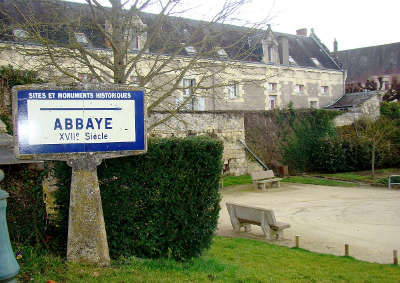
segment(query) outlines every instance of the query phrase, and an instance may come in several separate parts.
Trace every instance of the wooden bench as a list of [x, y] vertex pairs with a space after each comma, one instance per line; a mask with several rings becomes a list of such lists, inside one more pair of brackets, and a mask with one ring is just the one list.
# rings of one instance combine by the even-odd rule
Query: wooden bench
[[264, 191], [266, 190], [266, 183], [271, 183], [271, 188], [273, 184], [277, 184], [277, 187], [280, 187], [280, 180], [281, 182], [282, 178], [275, 178], [274, 174], [272, 170], [268, 170], [266, 171], [259, 171], [253, 172], [252, 171], [251, 176], [253, 183], [254, 184], [255, 184], [258, 189], [261, 187], [261, 190]]
[[226, 203], [227, 208], [230, 216], [231, 223], [233, 227], [234, 231], [239, 232], [241, 227], [244, 227], [245, 231], [247, 232], [251, 230], [251, 224], [260, 226], [267, 240], [277, 239], [278, 240], [283, 238], [283, 230], [290, 227], [290, 225], [286, 223], [276, 221], [274, 213], [272, 210], [257, 207], [253, 207], [239, 204], [231, 203]]

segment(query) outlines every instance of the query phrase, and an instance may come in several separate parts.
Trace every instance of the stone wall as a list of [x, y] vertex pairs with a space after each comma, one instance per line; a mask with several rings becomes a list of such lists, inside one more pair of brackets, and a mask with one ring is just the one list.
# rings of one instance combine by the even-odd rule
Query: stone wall
[[339, 127], [353, 124], [354, 122], [359, 120], [361, 116], [361, 113], [351, 112], [346, 112], [336, 117], [333, 122], [334, 122], [335, 127]]
[[[184, 137], [192, 135], [208, 135], [213, 137], [217, 137], [223, 140], [224, 144], [224, 151], [223, 155], [224, 165], [224, 175], [242, 175], [247, 173], [248, 169], [248, 164], [246, 154], [244, 148], [239, 144], [238, 139], [245, 140], [244, 119], [244, 114], [240, 112], [229, 111], [207, 112], [184, 112], [180, 113], [175, 117], [149, 131], [149, 135], [160, 137], [169, 137], [173, 136], [180, 137]], [[161, 120], [169, 115], [169, 113], [163, 112], [150, 112], [148, 116], [148, 125], [150, 126], [156, 122]]]

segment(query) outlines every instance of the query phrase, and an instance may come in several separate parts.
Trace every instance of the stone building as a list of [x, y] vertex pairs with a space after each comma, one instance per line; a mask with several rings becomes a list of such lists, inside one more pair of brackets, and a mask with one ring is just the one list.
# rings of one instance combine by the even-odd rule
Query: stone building
[[[249, 28], [217, 23], [209, 26], [204, 22], [173, 17], [168, 17], [163, 21], [162, 34], [153, 34], [153, 27], [159, 23], [158, 16], [141, 12], [129, 19], [133, 23], [134, 29], [125, 31], [130, 40], [128, 59], [140, 57], [140, 61], [126, 82], [144, 88], [148, 96], [147, 102], [150, 106], [166, 93], [171, 90], [169, 97], [161, 104], [149, 110], [149, 123], [166, 119], [164, 123], [152, 128], [148, 133], [160, 136], [176, 135], [180, 136], [200, 134], [216, 135], [225, 141], [224, 159], [228, 174], [240, 175], [247, 172], [247, 159], [242, 146], [236, 140], [244, 138], [244, 118], [240, 111], [267, 110], [287, 107], [290, 103], [295, 108], [322, 108], [336, 102], [344, 93], [344, 72], [312, 30], [309, 34], [307, 29], [300, 29], [294, 34], [274, 32], [270, 26], [265, 30]], [[10, 28], [0, 35], [0, 65], [12, 65], [18, 68], [22, 66], [26, 69], [38, 70], [42, 77], [70, 83], [77, 79], [86, 82], [96, 81], [96, 77], [89, 69], [70, 59], [72, 52], [55, 62], [68, 70], [69, 77], [58, 69], [50, 66], [38, 56], [32, 56], [27, 53], [22, 55], [18, 50], [27, 48], [33, 53], [42, 50], [48, 37], [52, 44], [44, 47], [55, 50], [75, 44], [77, 53], [81, 49], [89, 50], [95, 55], [112, 58], [113, 54], [110, 41], [102, 34], [84, 25], [85, 14], [90, 10], [86, 4], [58, 1], [53, 2], [64, 6], [56, 11], [60, 15], [72, 18], [78, 14], [81, 20], [71, 25], [72, 30], [48, 24], [56, 19], [54, 7], [46, 7], [51, 1], [38, 1], [4, 0], [0, 3], [0, 9], [7, 11], [7, 15], [12, 15], [17, 12], [12, 8], [15, 1], [22, 4], [29, 3], [29, 16], [45, 20], [47, 25], [37, 25], [42, 29], [39, 35], [42, 40], [32, 38], [31, 24], [23, 25], [19, 23], [24, 20], [16, 15], [13, 23], [4, 14], [0, 14], [0, 20]], [[144, 82], [144, 73], [148, 72], [155, 61], [160, 58], [174, 58], [168, 63], [175, 71]], [[175, 89], [167, 88], [175, 82], [170, 73], [177, 77], [180, 69], [184, 68], [197, 56], [201, 57], [196, 67], [188, 71], [177, 81]], [[99, 17], [97, 22], [106, 32], [110, 27], [110, 23], [104, 18]], [[99, 74], [108, 74], [102, 66], [95, 66]], [[216, 39], [202, 46], [202, 40], [208, 37]], [[167, 121], [171, 109], [180, 110]], [[206, 65], [204, 73], [200, 75], [202, 63]], [[217, 71], [220, 66], [224, 67], [222, 72]]]
[[334, 119], [335, 126], [341, 126], [350, 125], [362, 118], [366, 116], [373, 119], [377, 119], [380, 115], [380, 105], [382, 97], [384, 91], [371, 91], [367, 92], [348, 93], [343, 96], [339, 99], [333, 104], [326, 107], [324, 109], [339, 110], [345, 112]]
[[[321, 108], [332, 103], [344, 94], [344, 72], [312, 30], [309, 35], [306, 29], [299, 29], [296, 34], [286, 34], [272, 31], [270, 26], [265, 30], [253, 30], [248, 28], [218, 23], [206, 28], [198, 37], [206, 37], [208, 33], [219, 32], [220, 36], [216, 37], [214, 42], [209, 43], [213, 53], [207, 51], [206, 60], [213, 62], [217, 61], [229, 64], [229, 70], [222, 77], [217, 73], [207, 79], [223, 86], [197, 89], [195, 97], [187, 106], [186, 110], [208, 111], [219, 110], [268, 110], [278, 107], [287, 107], [291, 101], [294, 108]], [[202, 22], [193, 20], [170, 17], [164, 24], [163, 30], [174, 34], [173, 38], [162, 38], [158, 41], [151, 41], [150, 47], [145, 43], [153, 37], [152, 28], [158, 19], [154, 14], [139, 13], [133, 20], [135, 27], [145, 32], [137, 32], [129, 48], [133, 54], [145, 48], [145, 54], [150, 61], [155, 56], [163, 53], [167, 56], [180, 48], [183, 49], [177, 53], [176, 60], [188, 60], [197, 55], [199, 46], [189, 44]], [[94, 29], [77, 24], [73, 33], [58, 31], [49, 37], [55, 42], [67, 43], [72, 40], [77, 42], [84, 48], [92, 49], [99, 53], [105, 52], [111, 54], [110, 42]], [[3, 44], [28, 45], [37, 48], [41, 44], [30, 39], [30, 29], [17, 23], [15, 27], [0, 36]], [[181, 91], [174, 92], [174, 101], [168, 101], [177, 105], [191, 94], [192, 86], [197, 84], [199, 79], [195, 72], [188, 72], [182, 79], [180, 85]], [[0, 64], [19, 64], [27, 67], [38, 68], [35, 59], [22, 61], [12, 50], [5, 50], [0, 53]], [[31, 1], [29, 13], [41, 19], [46, 18], [48, 1]], [[86, 4], [63, 2], [65, 13], [88, 13]], [[81, 79], [91, 80], [95, 79], [89, 71], [73, 63], [70, 72]], [[13, 0], [7, 0], [0, 2], [0, 8], [10, 13], [17, 13], [11, 9]], [[128, 80], [130, 83], [140, 85], [140, 76], [133, 73]], [[103, 19], [98, 20], [105, 30], [110, 29], [110, 23]], [[49, 75], [56, 75], [58, 70], [53, 70]], [[149, 81], [146, 85], [156, 84], [156, 81]], [[0, 20], [7, 21], [6, 17], [0, 15]], [[168, 49], [164, 46], [163, 40], [168, 42]], [[67, 37], [74, 36], [73, 40]], [[141, 68], [146, 68], [144, 63]]]
[[393, 79], [399, 81], [400, 77], [400, 43], [392, 43], [383, 45], [366, 47], [347, 50], [338, 51], [336, 43], [332, 56], [335, 57], [347, 72], [346, 87], [346, 92], [360, 91], [360, 88], [368, 89], [389, 90], [392, 86]]

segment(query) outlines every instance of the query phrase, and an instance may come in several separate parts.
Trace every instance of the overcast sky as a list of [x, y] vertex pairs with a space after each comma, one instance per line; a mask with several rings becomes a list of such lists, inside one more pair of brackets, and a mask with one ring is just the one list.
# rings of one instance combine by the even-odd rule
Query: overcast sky
[[[313, 27], [316, 34], [329, 49], [333, 50], [333, 40], [337, 39], [340, 50], [400, 42], [400, 31], [398, 33], [400, 4], [400, 0], [381, 0], [377, 1], [365, 0], [271, 0], [251, 0], [245, 6], [241, 7], [237, 16], [242, 19], [253, 22], [258, 22], [266, 18], [272, 26], [273, 31], [295, 34], [297, 29], [305, 28], [309, 30]], [[185, 13], [185, 17], [203, 19], [217, 12], [218, 7], [227, 0], [185, 0], [185, 8], [191, 8]], [[82, 0], [71, 0], [77, 2], [85, 2]]]

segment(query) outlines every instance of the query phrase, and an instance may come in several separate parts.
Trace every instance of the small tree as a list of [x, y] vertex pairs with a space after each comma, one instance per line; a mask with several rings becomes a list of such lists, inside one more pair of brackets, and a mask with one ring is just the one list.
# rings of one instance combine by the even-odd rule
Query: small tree
[[392, 121], [384, 117], [374, 120], [368, 117], [364, 117], [361, 122], [361, 126], [359, 132], [360, 138], [364, 141], [370, 146], [371, 160], [371, 176], [374, 180], [375, 176], [375, 170], [376, 152], [392, 144], [390, 138], [395, 129], [395, 127]]

